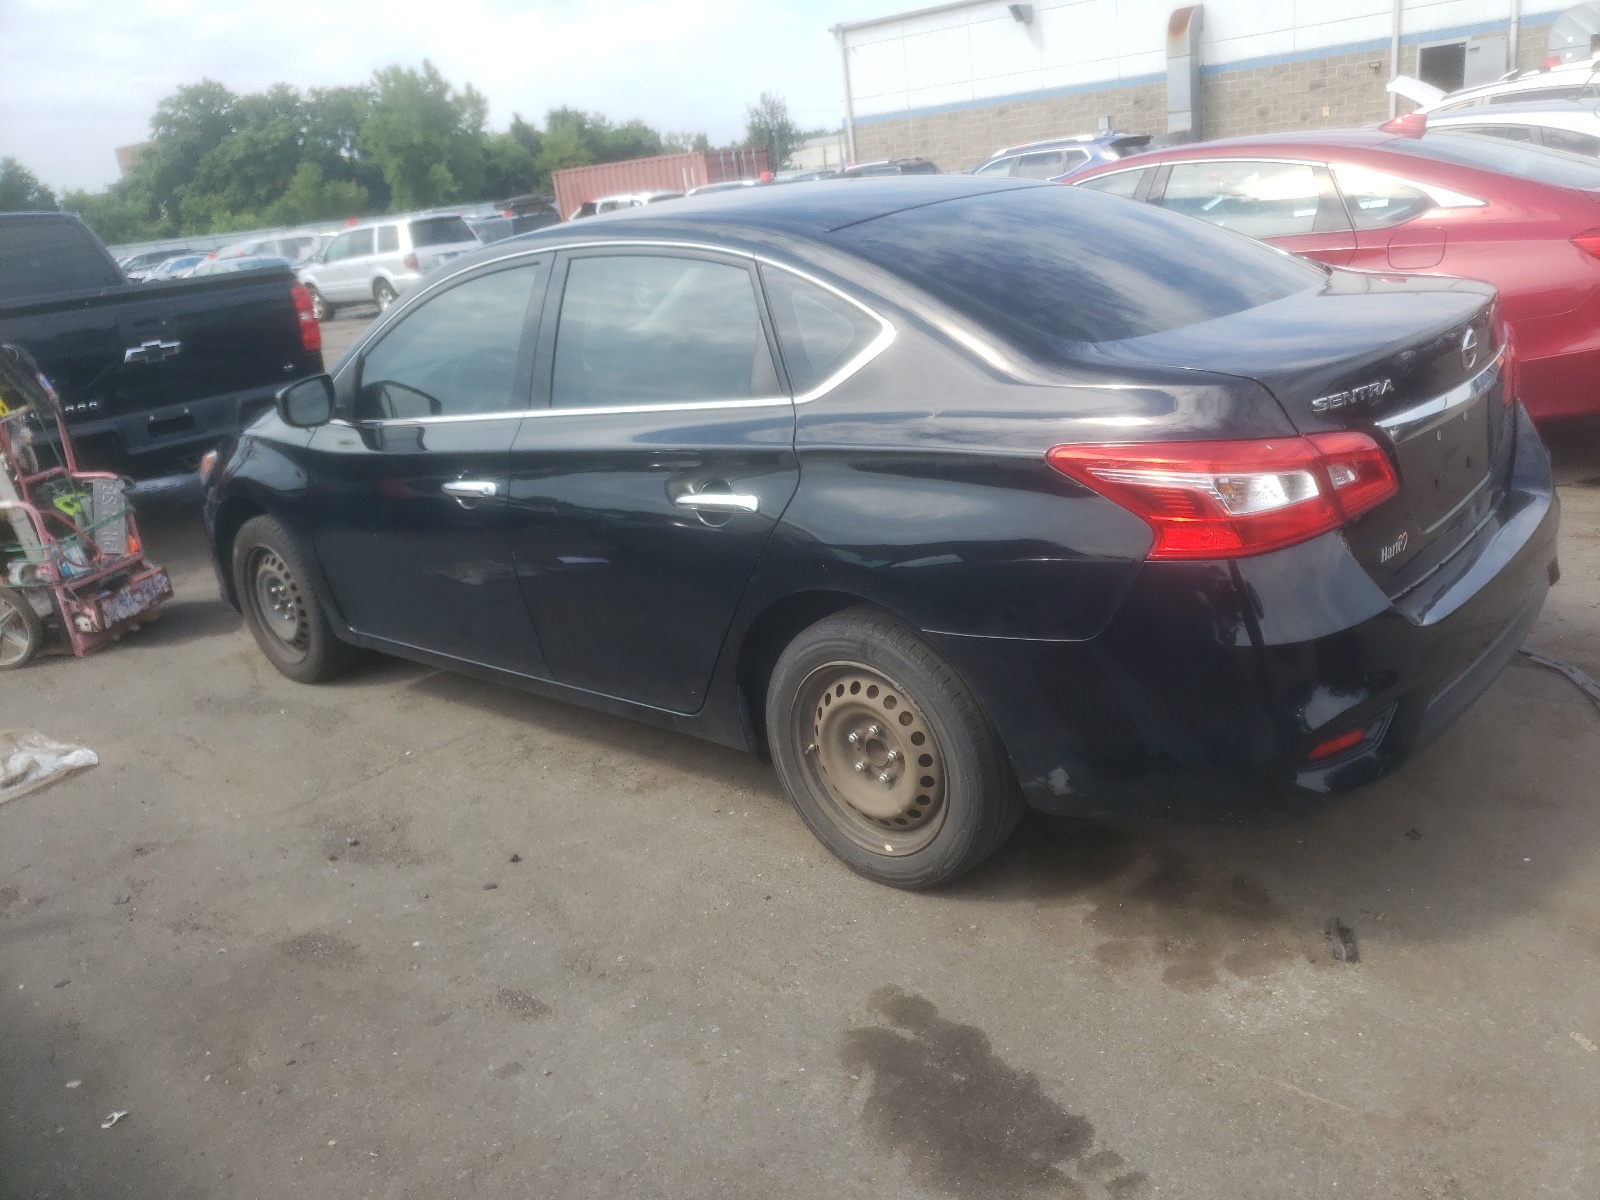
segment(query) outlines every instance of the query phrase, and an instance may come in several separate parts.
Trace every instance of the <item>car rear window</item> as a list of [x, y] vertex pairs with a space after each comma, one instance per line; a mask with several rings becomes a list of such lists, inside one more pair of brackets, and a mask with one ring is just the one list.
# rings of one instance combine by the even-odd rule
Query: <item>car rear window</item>
[[459, 215], [415, 220], [410, 223], [413, 248], [422, 248], [440, 245], [475, 241], [474, 235], [464, 220]]
[[83, 226], [70, 219], [29, 217], [0, 222], [0, 300], [19, 300], [83, 290], [115, 286], [124, 282], [119, 272], [95, 244], [92, 236]]
[[868, 260], [933, 295], [953, 309], [1004, 336], [1046, 353], [1060, 342], [1108, 342], [1157, 333], [1229, 315], [1321, 284], [1323, 270], [1248, 238], [1173, 213], [1076, 188], [1046, 185], [998, 191], [904, 210], [842, 229], [834, 236]]
[[1495, 171], [1542, 183], [1579, 189], [1600, 189], [1600, 164], [1586, 161], [1565, 151], [1473, 133], [1440, 130], [1430, 132], [1417, 139], [1398, 138], [1382, 144], [1385, 151]]

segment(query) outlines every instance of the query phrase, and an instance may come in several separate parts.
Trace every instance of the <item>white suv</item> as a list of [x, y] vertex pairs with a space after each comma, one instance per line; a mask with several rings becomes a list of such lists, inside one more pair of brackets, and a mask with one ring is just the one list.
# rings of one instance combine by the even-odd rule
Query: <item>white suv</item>
[[311, 294], [316, 320], [330, 320], [338, 306], [374, 302], [382, 311], [432, 267], [481, 245], [462, 216], [446, 215], [383, 220], [362, 225], [338, 233], [316, 258], [298, 271], [298, 277]]

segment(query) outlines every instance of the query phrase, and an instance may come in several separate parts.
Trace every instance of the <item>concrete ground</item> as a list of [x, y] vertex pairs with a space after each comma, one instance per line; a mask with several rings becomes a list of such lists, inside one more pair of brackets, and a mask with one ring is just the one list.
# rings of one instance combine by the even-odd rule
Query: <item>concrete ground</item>
[[[1518, 660], [1444, 740], [1393, 778], [1284, 828], [1110, 827], [1031, 818], [996, 859], [951, 890], [907, 896], [844, 871], [801, 827], [763, 764], [737, 753], [411, 664], [376, 659], [336, 686], [302, 688], [276, 675], [215, 591], [194, 511], [172, 507], [146, 516], [151, 552], [172, 569], [178, 593], [163, 619], [97, 658], [51, 657], [0, 681], [0, 722], [93, 746], [102, 765], [0, 808], [0, 1198], [515, 1197], [1200, 1197], [1594, 1198], [1600, 1186], [1600, 712], [1564, 678]], [[1600, 673], [1600, 434], [1563, 433], [1564, 572], [1529, 645]], [[1335, 917], [1351, 929], [1360, 961], [1335, 961], [1324, 930]]]

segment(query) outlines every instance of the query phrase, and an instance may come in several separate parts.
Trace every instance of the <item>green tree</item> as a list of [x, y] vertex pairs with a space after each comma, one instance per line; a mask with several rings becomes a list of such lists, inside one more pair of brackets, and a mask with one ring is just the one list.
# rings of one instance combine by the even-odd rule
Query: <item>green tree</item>
[[301, 162], [283, 194], [260, 213], [264, 225], [296, 225], [355, 216], [367, 210], [369, 198], [365, 188], [358, 183], [347, 180], [325, 180], [321, 168], [314, 162]]
[[17, 160], [9, 156], [0, 159], [0, 212], [13, 211], [47, 211], [57, 209], [56, 195]]
[[792, 154], [805, 138], [790, 117], [786, 102], [780, 95], [763, 92], [755, 105], [747, 106], [746, 140], [749, 145], [766, 147], [770, 169], [779, 171], [787, 165]]
[[68, 191], [62, 196], [61, 207], [80, 216], [105, 243], [114, 244], [154, 239], [165, 235], [168, 231], [150, 217], [146, 203], [141, 199], [127, 194], [127, 189], [121, 185], [114, 185], [105, 191], [96, 194], [81, 190]]
[[542, 140], [542, 149], [538, 160], [539, 172], [546, 180], [555, 171], [571, 167], [586, 165], [594, 161], [578, 130], [569, 125], [548, 125]]
[[525, 142], [509, 132], [489, 135], [484, 143], [484, 173], [483, 198], [503, 199], [536, 190], [542, 183], [538, 156], [529, 150]]
[[702, 132], [694, 133], [682, 132], [663, 134], [662, 139], [663, 151], [668, 152], [706, 151], [711, 148], [708, 136]]
[[470, 84], [458, 93], [429, 61], [424, 61], [422, 71], [394, 66], [376, 72], [371, 107], [358, 136], [358, 148], [373, 159], [389, 188], [391, 206], [401, 209], [425, 208], [478, 196], [484, 185], [484, 125], [488, 103]]

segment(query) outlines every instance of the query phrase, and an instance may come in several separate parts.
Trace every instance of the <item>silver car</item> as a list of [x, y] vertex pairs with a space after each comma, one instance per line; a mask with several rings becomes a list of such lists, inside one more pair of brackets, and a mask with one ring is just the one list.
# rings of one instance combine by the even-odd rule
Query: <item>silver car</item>
[[312, 261], [299, 270], [298, 277], [311, 294], [314, 314], [319, 321], [330, 319], [339, 306], [376, 303], [380, 310], [386, 310], [395, 299], [430, 269], [481, 244], [459, 214], [386, 219], [353, 227], [336, 235]]
[[1600, 159], [1600, 114], [1594, 101], [1546, 100], [1496, 104], [1448, 111], [1434, 111], [1427, 114], [1428, 128], [1456, 130], [1548, 147]]

